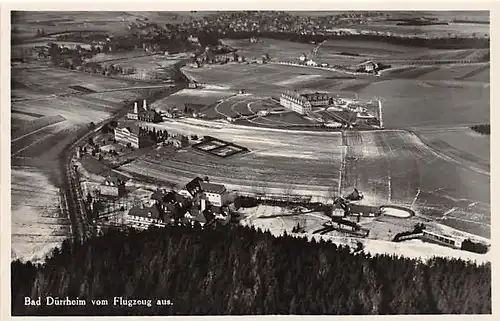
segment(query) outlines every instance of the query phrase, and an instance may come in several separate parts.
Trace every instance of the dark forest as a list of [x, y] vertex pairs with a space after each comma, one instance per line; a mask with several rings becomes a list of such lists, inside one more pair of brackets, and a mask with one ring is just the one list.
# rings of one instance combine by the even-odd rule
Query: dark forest
[[[215, 229], [183, 227], [170, 227], [142, 231], [109, 231], [103, 235], [77, 245], [64, 242], [61, 248], [56, 248], [43, 265], [15, 261], [11, 263], [12, 289], [12, 315], [183, 315], [330, 314], [338, 315], [365, 314], [491, 314], [491, 264], [478, 265], [460, 260], [435, 258], [424, 263], [418, 260], [386, 255], [372, 255], [324, 241], [317, 242], [288, 236], [275, 238], [270, 233], [244, 227], [228, 226]], [[87, 306], [24, 306], [24, 297], [38, 298], [47, 296], [86, 299]], [[113, 306], [114, 296], [139, 299], [153, 299], [153, 306]], [[106, 306], [93, 306], [90, 299], [107, 299], [111, 303]], [[159, 306], [155, 304], [157, 299], [171, 300], [173, 305]]]

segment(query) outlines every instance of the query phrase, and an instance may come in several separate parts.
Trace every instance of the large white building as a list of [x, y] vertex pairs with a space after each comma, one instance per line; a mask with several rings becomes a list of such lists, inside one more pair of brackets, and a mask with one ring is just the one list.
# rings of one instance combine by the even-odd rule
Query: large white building
[[229, 199], [228, 193], [224, 185], [204, 182], [200, 182], [200, 185], [203, 192], [203, 199], [207, 201], [214, 206], [219, 207], [227, 204]]
[[328, 106], [330, 99], [328, 93], [319, 92], [307, 93], [299, 93], [295, 91], [287, 91], [281, 95], [279, 104], [300, 114], [305, 114], [309, 113], [312, 109], [314, 107]]
[[130, 144], [131, 148], [141, 148], [150, 146], [154, 144], [148, 134], [145, 130], [135, 125], [131, 124], [125, 127], [119, 127], [115, 128], [114, 132], [114, 136], [117, 142], [121, 144], [126, 145]]

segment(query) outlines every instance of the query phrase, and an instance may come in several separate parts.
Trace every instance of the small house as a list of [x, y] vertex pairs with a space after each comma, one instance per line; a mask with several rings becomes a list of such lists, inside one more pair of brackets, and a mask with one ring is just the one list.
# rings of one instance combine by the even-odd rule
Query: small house
[[110, 175], [111, 176], [108, 176], [100, 186], [100, 194], [102, 195], [120, 197], [124, 195], [125, 195], [125, 181], [118, 177]]

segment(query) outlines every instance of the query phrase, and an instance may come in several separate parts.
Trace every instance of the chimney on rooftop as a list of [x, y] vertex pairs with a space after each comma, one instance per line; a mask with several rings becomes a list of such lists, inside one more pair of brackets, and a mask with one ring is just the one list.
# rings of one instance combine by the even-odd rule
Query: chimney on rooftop
[[147, 102], [145, 98], [143, 101], [143, 109], [146, 110], [147, 110]]
[[137, 114], [138, 112], [138, 104], [136, 101], [134, 104], [134, 113]]

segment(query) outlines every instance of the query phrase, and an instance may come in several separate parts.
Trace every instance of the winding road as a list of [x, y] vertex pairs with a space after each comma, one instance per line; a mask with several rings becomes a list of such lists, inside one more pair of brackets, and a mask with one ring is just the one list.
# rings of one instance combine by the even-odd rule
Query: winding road
[[[87, 215], [83, 201], [82, 191], [80, 185], [79, 176], [78, 172], [74, 170], [71, 162], [75, 149], [88, 139], [92, 135], [96, 134], [100, 130], [104, 124], [125, 116], [129, 108], [121, 108], [114, 116], [109, 119], [103, 120], [92, 129], [90, 128], [82, 130], [78, 138], [68, 146], [60, 156], [60, 166], [62, 181], [62, 189], [66, 205], [67, 215], [71, 222], [71, 229], [74, 242], [82, 242], [90, 236], [90, 226], [87, 219]], [[170, 88], [169, 95], [186, 88], [187, 84], [182, 83]]]

